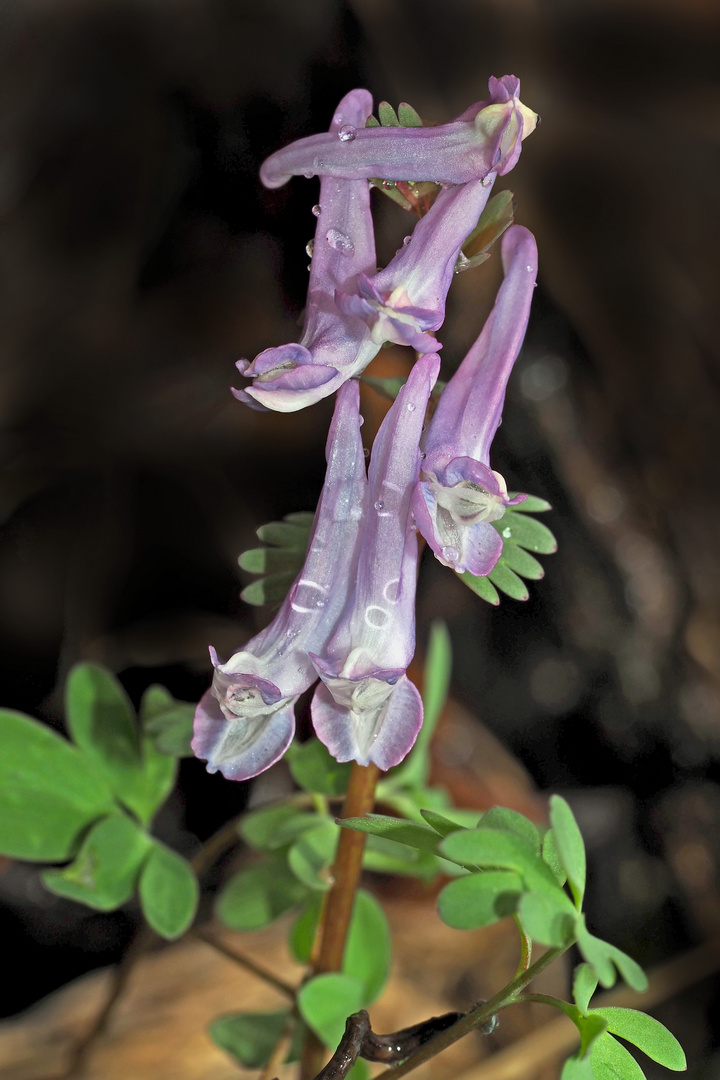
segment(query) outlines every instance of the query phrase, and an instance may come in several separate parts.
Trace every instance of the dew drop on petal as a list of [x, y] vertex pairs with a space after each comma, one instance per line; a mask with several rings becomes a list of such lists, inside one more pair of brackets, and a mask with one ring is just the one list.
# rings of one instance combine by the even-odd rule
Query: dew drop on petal
[[333, 118], [333, 122], [338, 125], [342, 125], [344, 120], [343, 115], [338, 111]]
[[510, 527], [507, 527], [502, 530], [502, 535], [505, 539], [509, 539], [512, 535]]
[[408, 235], [404, 237], [403, 242], [403, 247], [405, 247], [410, 244], [411, 238], [411, 237], [412, 236]]
[[310, 179], [314, 176], [314, 172], [306, 172], [303, 174], [306, 179]]
[[366, 459], [370, 457], [370, 449], [366, 448], [363, 448], [363, 452], [364, 456]]
[[452, 546], [447, 546], [442, 548], [442, 554], [444, 559], [449, 562], [453, 562], [458, 559], [459, 553], [458, 549]]
[[525, 267], [528, 272], [532, 272], [534, 268], [533, 267], [533, 266], [529, 264]]
[[336, 228], [330, 228], [325, 235], [326, 241], [332, 249], [346, 255], [352, 255], [354, 252], [354, 244], [351, 238]]
[[415, 404], [411, 403], [408, 403], [407, 407], [407, 411], [413, 412], [415, 409]]
[[383, 510], [384, 506], [384, 505], [383, 501], [379, 500], [377, 500], [374, 504], [374, 508], [378, 511], [379, 511]]
[[312, 257], [314, 248], [314, 239], [311, 239], [306, 245], [305, 250], [306, 254], [310, 257]]
[[347, 124], [341, 127], [338, 134], [340, 141], [344, 142], [348, 142], [352, 141], [356, 138], [357, 132], [355, 128], [351, 125]]
[[312, 208], [312, 213], [316, 218], [320, 216], [321, 211], [321, 207], [320, 204], [315, 204]]

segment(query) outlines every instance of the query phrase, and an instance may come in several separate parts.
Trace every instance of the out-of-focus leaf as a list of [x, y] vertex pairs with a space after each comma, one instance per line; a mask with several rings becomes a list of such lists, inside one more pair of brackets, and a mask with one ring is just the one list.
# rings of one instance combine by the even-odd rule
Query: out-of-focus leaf
[[87, 835], [74, 862], [61, 870], [45, 871], [42, 876], [45, 884], [53, 893], [74, 900], [101, 911], [111, 911], [121, 906], [133, 895], [140, 870], [151, 843], [146, 833], [125, 814], [116, 813], [98, 822]]
[[188, 862], [178, 854], [156, 840], [145, 863], [140, 877], [139, 892], [143, 913], [152, 929], [166, 939], [173, 940], [181, 936], [190, 926], [196, 913], [199, 897], [199, 885], [194, 870]]

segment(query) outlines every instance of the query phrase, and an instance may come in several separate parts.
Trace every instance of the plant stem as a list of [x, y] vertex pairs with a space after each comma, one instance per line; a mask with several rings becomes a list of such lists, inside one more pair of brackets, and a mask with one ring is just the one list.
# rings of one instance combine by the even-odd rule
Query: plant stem
[[491, 999], [472, 1010], [450, 1027], [420, 1048], [400, 1065], [390, 1069], [383, 1075], [395, 1080], [412, 1071], [441, 1052], [475, 1028], [488, 1021], [492, 1015], [510, 1005], [514, 1004], [523, 988], [566, 950], [567, 946], [549, 949], [530, 967], [516, 976], [507, 986]]
[[262, 965], [239, 950], [229, 946], [214, 935], [200, 929], [195, 929], [192, 934], [197, 938], [216, 950], [223, 955], [270, 985], [289, 998], [294, 1002], [297, 992], [293, 986], [274, 974]]
[[520, 936], [521, 946], [521, 957], [516, 976], [520, 975], [530, 967], [532, 956], [532, 941], [525, 932], [517, 915], [513, 916]]
[[[366, 834], [347, 829], [341, 829], [335, 859], [331, 871], [332, 885], [328, 893], [318, 932], [320, 943], [318, 957], [311, 974], [336, 973], [341, 970], [354, 901], [361, 873]], [[376, 787], [381, 772], [375, 765], [363, 766], [353, 763], [348, 788], [340, 817], [345, 818], [362, 816], [373, 809]], [[301, 1073], [302, 1080], [312, 1080], [321, 1068], [324, 1048], [311, 1031], [306, 1040], [303, 1055]]]

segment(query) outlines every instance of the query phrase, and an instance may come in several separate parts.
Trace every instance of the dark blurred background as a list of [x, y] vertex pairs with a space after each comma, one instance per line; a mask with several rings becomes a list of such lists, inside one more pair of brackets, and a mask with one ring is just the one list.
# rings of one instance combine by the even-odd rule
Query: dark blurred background
[[[102, 661], [118, 673], [135, 700], [150, 682], [163, 681], [180, 699], [197, 700], [209, 681], [208, 641], [226, 655], [269, 618], [239, 601], [238, 557], [262, 522], [314, 506], [322, 479], [328, 403], [291, 416], [251, 413], [230, 397], [236, 359], [297, 337], [318, 181], [298, 180], [273, 193], [261, 189], [256, 172], [265, 155], [292, 139], [325, 129], [337, 100], [353, 86], [368, 86], [377, 100], [409, 101], [427, 121], [444, 122], [486, 95], [488, 75], [518, 74], [524, 99], [543, 119], [505, 183], [517, 196], [517, 220], [537, 233], [542, 271], [530, 328], [513, 380], [493, 462], [513, 487], [547, 497], [560, 549], [525, 605], [509, 600], [491, 610], [436, 564], [422, 568], [419, 639], [433, 616], [447, 619], [456, 648], [454, 692], [523, 764], [541, 790], [563, 790], [573, 801], [603, 877], [596, 885], [594, 925], [649, 965], [720, 931], [717, 876], [720, 848], [720, 504], [717, 487], [720, 404], [717, 285], [720, 244], [720, 12], [714, 0], [442, 0], [378, 0], [242, 3], [237, 0], [9, 0], [0, 7], [0, 296], [2, 451], [0, 578], [1, 703], [61, 725], [61, 687], [68, 667], [81, 658]], [[95, 916], [46, 894], [30, 871], [12, 866], [0, 879], [4, 931], [24, 949], [21, 972], [0, 990], [0, 1011], [11, 1014], [81, 971], [116, 958], [133, 929], [133, 915]], [[170, 841], [187, 852], [244, 803], [246, 790], [184, 762], [182, 789], [160, 823]], [[500, 278], [496, 259], [455, 281], [443, 338], [445, 359], [456, 364], [479, 330]], [[691, 1004], [696, 1052], [718, 1041], [717, 991], [705, 983]], [[407, 226], [400, 209], [378, 205], [379, 251], [387, 258]]]

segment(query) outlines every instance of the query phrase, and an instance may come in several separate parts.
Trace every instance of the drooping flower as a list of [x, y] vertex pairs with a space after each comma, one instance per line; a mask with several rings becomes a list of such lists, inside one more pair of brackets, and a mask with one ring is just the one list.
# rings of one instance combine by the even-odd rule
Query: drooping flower
[[262, 772], [281, 757], [292, 740], [295, 728], [294, 708], [297, 698], [318, 678], [308, 652], [322, 652], [344, 605], [356, 571], [363, 518], [367, 509], [367, 485], [364, 454], [360, 436], [359, 389], [357, 382], [346, 383], [339, 392], [327, 442], [327, 470], [304, 565], [273, 622], [223, 664], [211, 649], [215, 671], [211, 688], [202, 698], [196, 710], [192, 747], [195, 755], [208, 761], [208, 772], [221, 771], [227, 779], [243, 780]]
[[[300, 342], [267, 349], [259, 354], [252, 363], [243, 359], [236, 364], [241, 374], [254, 380], [249, 387], [232, 390], [236, 397], [252, 407], [285, 412], [296, 411], [331, 394], [345, 381], [364, 368], [377, 353], [380, 346], [372, 341], [363, 322], [356, 318], [340, 316], [335, 303], [335, 291], [354, 288], [356, 274], [375, 273], [376, 259], [368, 186], [365, 180], [346, 180], [329, 177], [321, 179], [319, 211], [313, 248], [304, 326]], [[329, 136], [339, 141], [346, 124], [363, 126], [373, 107], [371, 94], [364, 90], [354, 90], [342, 99], [334, 115]]]
[[482, 179], [492, 172], [502, 176], [513, 167], [520, 153], [522, 140], [534, 130], [538, 116], [519, 101], [520, 82], [515, 76], [489, 79], [490, 99], [471, 106], [451, 123], [434, 127], [363, 127], [352, 123], [336, 134], [320, 134], [299, 140], [271, 155], [261, 167], [261, 180], [269, 188], [279, 187], [295, 175], [318, 175], [356, 179], [376, 177], [398, 181], [429, 181], [456, 184]]
[[355, 293], [336, 292], [337, 307], [346, 315], [362, 318], [369, 327], [372, 340], [379, 345], [387, 341], [412, 347], [422, 354], [442, 348], [430, 332], [439, 329], [444, 320], [446, 300], [462, 245], [474, 228], [489, 198], [496, 175], [492, 172], [484, 180], [448, 187], [440, 192], [430, 210], [417, 224], [411, 236], [387, 266], [372, 277], [358, 273]]
[[364, 527], [354, 587], [326, 647], [311, 656], [322, 680], [313, 697], [312, 718], [317, 735], [338, 761], [354, 760], [363, 766], [372, 762], [384, 771], [400, 762], [411, 749], [422, 723], [422, 703], [417, 690], [405, 672], [414, 652], [417, 537], [409, 506], [419, 470], [419, 444], [427, 403], [439, 369], [439, 357], [429, 353], [417, 362], [380, 428], [373, 449], [369, 472], [369, 508]]
[[503, 515], [507, 506], [523, 501], [524, 495], [509, 499], [504, 477], [490, 469], [489, 454], [492, 441], [501, 421], [507, 383], [524, 338], [537, 272], [537, 249], [533, 235], [522, 226], [511, 226], [502, 239], [502, 256], [505, 276], [492, 311], [482, 331], [443, 392], [425, 437], [421, 479], [413, 496], [413, 509], [418, 527], [439, 560], [459, 572], [467, 570], [480, 577], [489, 574], [500, 556], [504, 543], [492, 523]]

